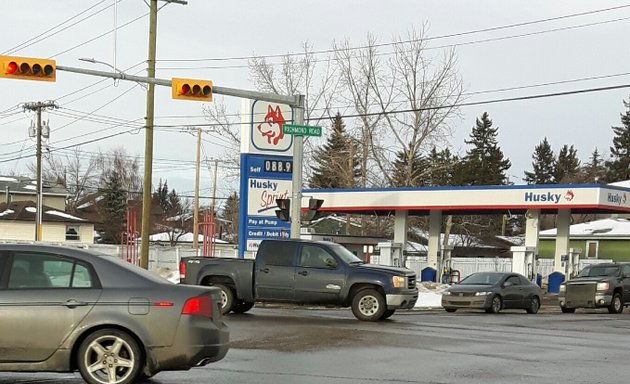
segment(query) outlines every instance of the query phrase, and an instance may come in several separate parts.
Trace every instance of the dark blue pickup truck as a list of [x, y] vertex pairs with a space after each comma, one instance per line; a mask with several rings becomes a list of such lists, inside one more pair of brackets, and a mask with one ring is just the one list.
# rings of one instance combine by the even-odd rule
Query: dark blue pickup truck
[[376, 321], [390, 317], [396, 310], [413, 308], [418, 298], [415, 273], [407, 268], [394, 267], [366, 264], [343, 246], [332, 242], [297, 240], [265, 240], [260, 243], [255, 260], [223, 258], [195, 257], [183, 258], [180, 264], [181, 284], [212, 285], [221, 288], [222, 313], [244, 313], [253, 307], [255, 301], [329, 305], [351, 307], [356, 318], [365, 321]]

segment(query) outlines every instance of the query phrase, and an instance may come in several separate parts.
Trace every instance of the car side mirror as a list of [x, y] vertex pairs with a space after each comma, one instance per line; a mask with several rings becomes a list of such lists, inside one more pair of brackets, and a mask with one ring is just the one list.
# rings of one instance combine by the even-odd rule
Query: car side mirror
[[333, 269], [337, 267], [337, 263], [334, 259], [329, 257], [325, 259], [325, 263], [329, 268]]

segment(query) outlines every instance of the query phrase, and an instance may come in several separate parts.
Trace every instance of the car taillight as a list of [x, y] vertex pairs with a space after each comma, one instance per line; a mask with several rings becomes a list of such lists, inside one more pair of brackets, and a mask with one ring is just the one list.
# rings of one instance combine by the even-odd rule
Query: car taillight
[[199, 297], [193, 297], [188, 299], [185, 303], [182, 310], [182, 315], [191, 315], [207, 317], [212, 318], [212, 301], [210, 297], [204, 296]]
[[182, 261], [180, 261], [179, 266], [180, 280], [185, 279], [186, 275], [186, 266], [184, 262]]

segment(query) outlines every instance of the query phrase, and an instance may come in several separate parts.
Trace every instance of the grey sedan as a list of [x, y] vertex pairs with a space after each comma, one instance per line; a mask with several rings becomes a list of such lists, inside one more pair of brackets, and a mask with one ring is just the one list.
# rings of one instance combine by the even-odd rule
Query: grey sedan
[[39, 371], [68, 372], [78, 370], [86, 382], [93, 384], [128, 384], [167, 370], [185, 370], [222, 359], [228, 351], [229, 333], [219, 309], [220, 293], [217, 288], [175, 285], [143, 269], [131, 265], [117, 258], [74, 248], [18, 244], [0, 244], [0, 371]]
[[470, 275], [464, 279], [460, 283], [449, 288], [442, 294], [442, 305], [447, 312], [454, 312], [458, 309], [464, 308], [483, 309], [489, 313], [498, 313], [503, 309], [524, 309], [529, 313], [537, 313], [541, 304], [542, 291], [539, 287], [520, 274], [499, 272], [479, 272]]

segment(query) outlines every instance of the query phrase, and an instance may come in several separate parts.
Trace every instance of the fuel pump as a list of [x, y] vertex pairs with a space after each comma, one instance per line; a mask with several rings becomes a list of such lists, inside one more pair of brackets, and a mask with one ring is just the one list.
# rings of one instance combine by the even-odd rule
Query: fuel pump
[[566, 276], [570, 279], [578, 275], [579, 269], [580, 257], [582, 250], [575, 248], [570, 248], [569, 253], [567, 258], [565, 270], [566, 272], [565, 276]]

